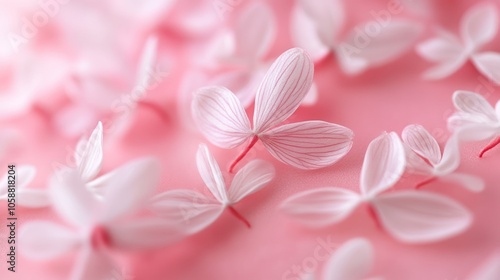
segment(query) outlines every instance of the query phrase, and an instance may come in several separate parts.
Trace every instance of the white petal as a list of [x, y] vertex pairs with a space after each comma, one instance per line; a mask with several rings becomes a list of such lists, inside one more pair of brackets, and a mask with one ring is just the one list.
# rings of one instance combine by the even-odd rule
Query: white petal
[[38, 221], [33, 221], [27, 223], [21, 227], [19, 239], [19, 246], [22, 253], [28, 257], [34, 259], [49, 259], [57, 257], [77, 248], [81, 241], [78, 236], [78, 235], [66, 228], [50, 222]]
[[372, 201], [375, 210], [383, 225], [390, 235], [402, 242], [409, 243], [419, 243], [439, 241], [459, 234], [466, 230], [472, 223], [472, 214], [465, 208], [455, 201], [444, 196], [428, 192], [420, 191], [400, 191], [375, 197]]
[[478, 70], [489, 79], [500, 86], [500, 54], [492, 52], [485, 52], [483, 53], [476, 54], [472, 56], [472, 61]]
[[78, 169], [84, 181], [88, 181], [92, 179], [100, 172], [102, 164], [103, 156], [103, 129], [102, 124], [100, 121], [97, 126], [92, 133], [88, 141], [85, 149], [78, 164]]
[[317, 31], [314, 19], [309, 17], [299, 5], [295, 5], [292, 11], [291, 18], [291, 36], [295, 46], [302, 48], [308, 52], [314, 61], [318, 61], [325, 57], [330, 51], [330, 48], [324, 44], [321, 40]]
[[143, 206], [155, 191], [160, 179], [161, 170], [159, 161], [154, 158], [144, 158], [132, 161], [120, 167], [113, 172], [113, 176], [109, 178], [108, 183], [103, 190], [103, 198], [104, 208], [100, 215], [100, 221], [105, 222], [110, 221], [124, 214], [129, 214]]
[[254, 122], [254, 131], [257, 135], [271, 128], [285, 120], [296, 110], [311, 87], [313, 76], [314, 66], [310, 58], [303, 49], [293, 48], [281, 54], [271, 66], [257, 91], [255, 103]]
[[194, 120], [197, 124], [199, 129], [210, 142], [222, 148], [234, 148], [240, 145], [248, 138], [251, 133], [250, 123], [247, 115], [243, 107], [238, 99], [232, 92], [225, 88], [221, 87], [204, 87], [195, 92], [192, 105], [192, 111]]
[[354, 238], [344, 243], [341, 247], [336, 250], [334, 254], [327, 263], [325, 268], [324, 279], [360, 280], [365, 278], [369, 273], [373, 267], [374, 257], [373, 247], [369, 241], [363, 238]]
[[315, 21], [316, 29], [323, 43], [327, 46], [333, 46], [339, 33], [343, 27], [345, 19], [345, 12], [341, 1], [337, 0], [328, 1], [318, 0], [299, 0], [299, 5], [309, 17]]
[[155, 36], [150, 36], [147, 40], [145, 44], [138, 64], [136, 76], [137, 76], [134, 86], [140, 86], [144, 88], [148, 88], [151, 84], [151, 80], [152, 76], [151, 76], [150, 72], [154, 70], [155, 65], [157, 57], [158, 38]]
[[193, 234], [202, 230], [211, 224], [220, 216], [224, 209], [224, 207], [217, 201], [208, 198], [197, 192], [189, 190], [172, 190], [160, 194], [154, 197], [149, 204], [149, 209], [166, 220], [169, 224], [174, 224], [178, 226], [181, 231], [187, 234]]
[[396, 133], [393, 132], [389, 133], [384, 133], [372, 141], [369, 145], [366, 152], [361, 173], [361, 190], [364, 195], [373, 196], [391, 187], [399, 180], [403, 173], [405, 168], [406, 162], [405, 150], [401, 141]]
[[178, 226], [170, 224], [166, 220], [157, 218], [142, 218], [137, 220], [124, 222], [112, 225], [108, 230], [114, 247], [122, 249], [142, 249], [167, 245], [179, 240], [184, 236], [184, 232], [180, 231]]
[[417, 45], [416, 50], [419, 55], [425, 59], [432, 62], [452, 62], [458, 60], [459, 57], [463, 55], [464, 51], [464, 48], [461, 44], [460, 39], [453, 34], [445, 30], [438, 29], [436, 37], [427, 40]]
[[495, 109], [493, 107], [484, 97], [479, 94], [473, 92], [465, 91], [455, 91], [452, 98], [455, 106], [458, 111], [465, 113], [482, 120], [485, 122], [497, 122], [498, 120], [496, 117]]
[[454, 171], [459, 167], [460, 163], [459, 135], [460, 134], [453, 134], [448, 140], [444, 148], [443, 155], [441, 161], [435, 168], [437, 174], [448, 174]]
[[122, 273], [113, 262], [110, 258], [105, 251], [97, 251], [89, 246], [85, 246], [79, 254], [79, 255], [70, 277], [68, 278], [71, 280], [83, 280], [90, 279], [101, 280], [116, 279], [116, 274]]
[[100, 209], [97, 201], [94, 197], [85, 187], [85, 185], [77, 171], [73, 170], [70, 170], [63, 173], [57, 173], [51, 180], [49, 186], [49, 193], [52, 205], [57, 213], [67, 222], [76, 226], [82, 226], [87, 225], [95, 221], [95, 215]]
[[316, 169], [328, 166], [336, 162], [346, 155], [352, 147], [354, 134], [350, 129], [339, 125], [322, 121], [307, 121], [283, 125], [268, 131], [260, 136], [260, 138], [267, 149], [275, 158], [286, 164], [302, 169]]
[[451, 173], [453, 174], [443, 175], [445, 176], [440, 176], [439, 179], [446, 182], [449, 182], [460, 185], [472, 192], [480, 192], [484, 190], [485, 184], [482, 178], [473, 175], [458, 173]]
[[340, 222], [350, 214], [356, 207], [359, 203], [360, 199], [359, 195], [351, 191], [345, 189], [330, 187], [310, 190], [296, 194], [290, 197], [283, 202], [280, 207], [285, 213], [296, 219], [303, 224], [313, 227], [321, 227]]
[[19, 199], [18, 204], [25, 207], [29, 207], [36, 208], [49, 206], [51, 203], [51, 201], [47, 191], [46, 190], [36, 189], [21, 189], [17, 191], [18, 199]]
[[423, 78], [429, 80], [437, 80], [445, 78], [449, 76], [457, 71], [466, 63], [467, 59], [467, 57], [463, 55], [460, 56], [453, 60], [443, 62], [433, 67], [432, 67], [423, 73]]
[[471, 276], [466, 279], [471, 280], [495, 280], [500, 279], [500, 254], [498, 253], [497, 253], [491, 257], [483, 264], [476, 270], [475, 270]]
[[477, 124], [471, 123], [473, 124], [467, 124], [463, 126], [456, 129], [455, 130], [457, 137], [460, 141], [480, 141], [490, 139], [496, 136], [500, 135], [500, 126], [496, 125], [476, 123]]
[[247, 164], [241, 169], [237, 173], [234, 178], [231, 184], [228, 194], [230, 203], [236, 203], [245, 197], [259, 190], [272, 180], [275, 174], [275, 170], [272, 164], [269, 163], [262, 160], [253, 160]]
[[405, 127], [402, 133], [402, 138], [405, 144], [409, 146], [412, 150], [424, 158], [429, 160], [433, 165], [437, 165], [441, 159], [441, 151], [438, 143], [423, 126], [419, 125], [410, 125]]
[[255, 98], [255, 94], [260, 82], [261, 82], [264, 72], [259, 69], [245, 69], [241, 70], [233, 70], [229, 72], [223, 73], [217, 76], [213, 79], [208, 82], [210, 84], [219, 85], [227, 88], [235, 93], [243, 107], [247, 107], [251, 105]]
[[[407, 20], [397, 20], [395, 19], [384, 25], [379, 24], [375, 21], [359, 25], [349, 34], [344, 42], [352, 46], [354, 50], [350, 52], [342, 51], [340, 55], [353, 57], [353, 59], [357, 59], [365, 61], [368, 67], [374, 67], [386, 64], [398, 58], [410, 49], [416, 41], [422, 30], [422, 26], [418, 23]], [[377, 28], [375, 33], [371, 33], [366, 31], [369, 25], [374, 23]], [[360, 41], [361, 38], [365, 40]]]
[[218, 164], [217, 162], [210, 152], [207, 146], [200, 143], [196, 157], [196, 161], [199, 173], [206, 185], [210, 191], [219, 202], [224, 203], [228, 202], [228, 197], [226, 189], [226, 185]]
[[266, 55], [275, 39], [276, 33], [276, 23], [271, 9], [264, 3], [257, 2], [250, 4], [238, 19], [235, 29], [235, 44], [236, 42], [235, 56], [251, 60], [260, 59]]
[[37, 170], [34, 166], [28, 165], [22, 165], [16, 167], [16, 178], [17, 188], [23, 188], [27, 187], [29, 183], [33, 180], [36, 175]]
[[466, 12], [461, 21], [460, 32], [461, 30], [461, 35], [467, 45], [471, 48], [478, 48], [494, 39], [497, 33], [499, 24], [497, 7], [491, 3], [482, 3], [472, 7]]

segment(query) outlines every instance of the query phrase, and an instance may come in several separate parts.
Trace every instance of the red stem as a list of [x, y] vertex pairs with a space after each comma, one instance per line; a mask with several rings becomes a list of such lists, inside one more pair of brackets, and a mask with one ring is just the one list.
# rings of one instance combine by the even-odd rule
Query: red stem
[[421, 182], [416, 185], [416, 189], [419, 189], [425, 185], [430, 183], [438, 179], [436, 178], [438, 177], [431, 177]]
[[258, 136], [254, 135], [252, 139], [248, 145], [243, 151], [233, 162], [230, 166], [229, 168], [229, 172], [232, 173], [233, 173], [234, 168], [238, 162], [242, 160], [250, 150], [257, 142], [258, 140]]
[[233, 214], [236, 218], [242, 222], [249, 228], [251, 228], [251, 224], [235, 209], [231, 206], [226, 207], [230, 210], [231, 214]]
[[500, 144], [500, 137], [496, 137], [498, 138], [493, 139], [486, 147], [482, 149], [479, 155], [480, 158], [482, 158], [484, 154], [488, 151], [492, 149], [499, 144]]
[[165, 110], [155, 103], [153, 102], [141, 100], [137, 102], [138, 105], [149, 109], [153, 111], [166, 123], [168, 123], [169, 119], [169, 117]]
[[50, 120], [52, 117], [50, 112], [45, 108], [38, 104], [34, 104], [36, 105], [33, 105], [32, 110], [36, 113], [42, 118], [47, 121], [51, 121]]
[[370, 215], [373, 219], [374, 220], [377, 227], [378, 228], [382, 230], [383, 230], [383, 228], [378, 216], [374, 208], [371, 204], [368, 204], [368, 211]]

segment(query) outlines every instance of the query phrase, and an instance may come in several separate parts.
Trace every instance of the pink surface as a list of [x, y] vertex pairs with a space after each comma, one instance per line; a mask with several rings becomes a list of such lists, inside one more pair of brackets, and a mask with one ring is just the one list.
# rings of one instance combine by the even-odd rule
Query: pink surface
[[[493, 85], [478, 73], [470, 63], [450, 77], [439, 81], [423, 81], [419, 75], [430, 66], [412, 51], [394, 62], [355, 77], [348, 77], [340, 71], [335, 59], [331, 55], [316, 65], [314, 80], [318, 86], [319, 96], [317, 104], [311, 107], [300, 107], [290, 120], [297, 121], [318, 119], [344, 125], [355, 132], [354, 147], [341, 161], [329, 167], [313, 171], [305, 171], [286, 166], [269, 155], [259, 143], [244, 160], [260, 158], [271, 162], [277, 170], [275, 179], [262, 190], [239, 203], [236, 207], [253, 225], [250, 230], [227, 212], [208, 228], [173, 245], [132, 253], [125, 253], [124, 267], [130, 277], [124, 279], [242, 279], [294, 279], [294, 267], [314, 266], [314, 271], [319, 272], [326, 261], [315, 258], [315, 249], [325, 241], [334, 242], [333, 250], [352, 237], [365, 237], [373, 243], [375, 251], [375, 265], [372, 276], [382, 275], [387, 279], [464, 279], [500, 247], [500, 228], [498, 221], [500, 191], [499, 184], [500, 148], [493, 149], [482, 160], [476, 156], [486, 143], [467, 143], [461, 149], [463, 159], [459, 170], [483, 177], [487, 188], [481, 193], [472, 193], [451, 184], [433, 183], [423, 188], [457, 200], [474, 214], [474, 223], [464, 234], [439, 242], [422, 245], [409, 245], [398, 242], [376, 227], [367, 210], [362, 208], [340, 224], [316, 230], [306, 229], [278, 211], [277, 206], [291, 195], [305, 190], [326, 186], [343, 187], [358, 191], [360, 170], [367, 144], [384, 131], [394, 131], [399, 134], [407, 124], [420, 124], [427, 128], [443, 147], [447, 138], [446, 119], [454, 111], [450, 95], [456, 90], [468, 90], [481, 93], [493, 104], [500, 98], [499, 87]], [[206, 143], [223, 168], [227, 167], [240, 150], [224, 150], [211, 145], [195, 130], [185, 127], [183, 107], [178, 103], [180, 81], [194, 55], [188, 51], [197, 43], [159, 29], [160, 48], [172, 61], [171, 73], [147, 98], [159, 103], [169, 116], [167, 124], [150, 110], [140, 108], [129, 133], [122, 139], [110, 140], [112, 135], [105, 134], [104, 171], [109, 171], [127, 161], [141, 156], [154, 155], [161, 159], [163, 172], [158, 192], [171, 189], [188, 188], [207, 193], [196, 169], [195, 154], [199, 143]], [[38, 174], [32, 186], [44, 188], [56, 162], [64, 164], [76, 141], [62, 136], [39, 114], [32, 112], [23, 116], [2, 122], [2, 126], [18, 129], [22, 136], [0, 161], [0, 165], [28, 163], [38, 167]], [[65, 257], [49, 262], [37, 262], [20, 257], [16, 275], [6, 271], [5, 261], [0, 262], [1, 279], [66, 279], [73, 262], [73, 258]], [[438, 23], [455, 30], [461, 14], [476, 1], [441, 1], [436, 3], [435, 14], [422, 17], [407, 15], [425, 23], [429, 27], [421, 38], [431, 34], [430, 27]], [[290, 1], [269, 1], [279, 21], [278, 37], [269, 57], [273, 58], [292, 46], [288, 33]], [[349, 25], [371, 19], [370, 11], [380, 9], [386, 5], [386, 1], [350, 1], [346, 5]], [[19, 209], [20, 224], [36, 219], [57, 219], [50, 209]], [[411, 188], [422, 178], [414, 175], [403, 178], [396, 188]], [[0, 251], [4, 255], [6, 230], [2, 225]], [[251, 1], [245, 1], [229, 14], [234, 17]], [[0, 220], [5, 221], [6, 213], [0, 210]], [[223, 24], [231, 25], [231, 19], [226, 19]], [[0, 201], [0, 207], [6, 208], [6, 204]], [[498, 46], [498, 38], [493, 46]]]

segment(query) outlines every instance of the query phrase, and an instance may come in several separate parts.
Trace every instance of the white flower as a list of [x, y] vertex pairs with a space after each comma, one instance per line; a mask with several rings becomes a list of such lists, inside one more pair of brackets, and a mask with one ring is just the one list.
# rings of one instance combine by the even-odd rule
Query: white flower
[[484, 190], [484, 182], [481, 178], [472, 175], [455, 172], [460, 163], [460, 154], [457, 134], [451, 136], [446, 145], [442, 154], [438, 143], [423, 126], [417, 125], [408, 125], [403, 131], [402, 138], [407, 148], [407, 160], [410, 171], [424, 175], [430, 176], [430, 178], [416, 186], [419, 187], [436, 179], [456, 183], [461, 185], [471, 191], [478, 192]]
[[457, 112], [448, 118], [448, 125], [451, 130], [455, 131], [459, 140], [466, 141], [479, 141], [491, 139], [493, 140], [480, 152], [479, 157], [481, 157], [488, 151], [500, 143], [500, 100], [496, 104], [496, 108], [489, 104], [487, 100], [480, 95], [476, 93], [464, 91], [456, 91], [453, 95], [453, 102]]
[[274, 176], [274, 167], [270, 164], [261, 160], [253, 160], [246, 165], [235, 175], [228, 190], [227, 188], [219, 166], [205, 145], [201, 144], [198, 150], [196, 159], [199, 173], [208, 188], [215, 199], [206, 196], [198, 192], [190, 190], [174, 190], [165, 192], [154, 197], [151, 202], [150, 209], [157, 214], [169, 220], [169, 224], [175, 224], [179, 226], [182, 232], [193, 234], [202, 230], [211, 224], [227, 209], [250, 228], [250, 223], [234, 209], [232, 206], [247, 196], [259, 190], [272, 180]]
[[312, 61], [303, 49], [295, 48], [285, 52], [275, 61], [266, 74], [257, 91], [252, 126], [240, 101], [232, 92], [223, 87], [205, 87], [198, 90], [195, 94], [192, 106], [193, 117], [200, 130], [210, 142], [217, 146], [228, 149], [235, 148], [247, 141], [247, 146], [240, 156], [230, 165], [230, 173], [235, 166], [260, 139], [266, 148], [275, 158], [284, 163], [302, 169], [316, 169], [330, 165], [341, 159], [351, 149], [353, 134], [351, 130], [342, 126], [322, 121], [306, 121], [280, 125], [293, 114], [298, 107], [310, 88], [312, 83], [314, 68]]
[[492, 3], [481, 3], [474, 6], [467, 11], [463, 17], [460, 24], [460, 38], [453, 34], [445, 30], [439, 30], [437, 36], [422, 43], [417, 46], [417, 51], [424, 59], [436, 63], [437, 65], [424, 73], [424, 78], [431, 79], [441, 79], [449, 76], [459, 69], [470, 59], [477, 69], [481, 73], [498, 84], [500, 84], [500, 54], [493, 52], [480, 52], [481, 48], [493, 40], [497, 34], [499, 22], [498, 15], [497, 6]]
[[304, 224], [312, 226], [324, 226], [340, 222], [352, 213], [361, 204], [366, 203], [370, 212], [382, 228], [395, 239], [407, 243], [421, 243], [442, 240], [459, 234], [466, 230], [472, 223], [472, 214], [457, 202], [444, 196], [427, 192], [411, 190], [398, 191], [390, 193], [383, 193], [397, 182], [404, 172], [406, 163], [404, 146], [396, 133], [392, 132], [388, 134], [383, 134], [371, 142], [367, 149], [360, 177], [361, 194], [345, 189], [336, 187], [327, 187], [305, 191], [294, 195], [283, 202], [281, 209]]

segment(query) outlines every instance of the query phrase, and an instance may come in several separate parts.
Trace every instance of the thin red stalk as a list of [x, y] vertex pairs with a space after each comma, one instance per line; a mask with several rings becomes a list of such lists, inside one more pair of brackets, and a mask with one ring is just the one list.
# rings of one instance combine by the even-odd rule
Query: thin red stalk
[[137, 103], [140, 106], [142, 106], [149, 109], [153, 111], [166, 123], [168, 123], [169, 119], [169, 117], [165, 110], [155, 103], [153, 102], [142, 100]]
[[383, 230], [383, 228], [378, 216], [375, 210], [371, 204], [368, 204], [368, 211], [370, 215], [373, 219], [374, 220], [377, 227], [378, 228], [382, 230]]
[[494, 139], [484, 148], [483, 148], [479, 155], [480, 158], [482, 158], [484, 154], [488, 151], [492, 149], [499, 144], [500, 144], [500, 137], [498, 137]]
[[419, 189], [425, 185], [430, 183], [436, 180], [438, 178], [434, 177], [431, 177], [421, 182], [416, 185], [416, 189]]
[[251, 228], [251, 224], [235, 209], [231, 206], [228, 206], [228, 208], [233, 215], [239, 220], [245, 224], [248, 228]]
[[47, 121], [51, 121], [50, 120], [52, 117], [49, 111], [45, 108], [38, 104], [34, 104], [32, 108], [35, 113], [36, 113], [42, 118]]
[[253, 146], [257, 143], [258, 139], [258, 136], [254, 135], [252, 139], [248, 145], [243, 151], [232, 163], [229, 168], [229, 172], [232, 173], [233, 173], [234, 168], [238, 162], [242, 160], [247, 154]]

